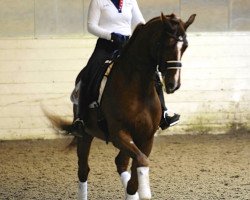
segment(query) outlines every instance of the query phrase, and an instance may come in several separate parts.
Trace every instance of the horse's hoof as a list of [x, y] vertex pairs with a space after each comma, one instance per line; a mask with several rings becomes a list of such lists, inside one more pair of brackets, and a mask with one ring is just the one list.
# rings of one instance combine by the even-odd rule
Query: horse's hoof
[[124, 200], [140, 200], [139, 197], [139, 196], [137, 192], [133, 195], [126, 194], [126, 199]]

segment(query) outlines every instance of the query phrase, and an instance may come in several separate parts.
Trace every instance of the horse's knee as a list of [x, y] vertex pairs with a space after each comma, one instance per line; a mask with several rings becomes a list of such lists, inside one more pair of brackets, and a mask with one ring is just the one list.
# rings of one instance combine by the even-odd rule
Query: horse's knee
[[138, 167], [145, 167], [149, 166], [149, 161], [146, 155], [142, 153], [136, 156], [138, 157], [136, 158]]

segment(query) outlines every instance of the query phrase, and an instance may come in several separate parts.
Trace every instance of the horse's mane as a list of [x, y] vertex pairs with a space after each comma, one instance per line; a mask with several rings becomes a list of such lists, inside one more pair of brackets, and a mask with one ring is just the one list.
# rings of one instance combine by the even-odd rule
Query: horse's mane
[[145, 24], [139, 23], [141, 24], [138, 24], [133, 32], [131, 37], [130, 38], [128, 42], [123, 48], [121, 53], [123, 54], [123, 53], [127, 51], [127, 50], [131, 45], [134, 41], [140, 31], [140, 29], [141, 31], [143, 27], [149, 23], [153, 22], [152, 21], [158, 20], [160, 19], [159, 15], [158, 17], [155, 17], [150, 20]]
[[[147, 25], [157, 21], [162, 21], [161, 16], [156, 16], [158, 17], [155, 17], [151, 19], [145, 24], [138, 24], [133, 32], [133, 33], [127, 44], [123, 47], [121, 54], [125, 53], [127, 50], [131, 45], [134, 41], [136, 37], [137, 37], [139, 32], [143, 29], [143, 27], [147, 26]], [[174, 22], [175, 22], [179, 23], [179, 19], [175, 17], [177, 16], [173, 13], [169, 15], [165, 15], [168, 19]]]
[[125, 48], [123, 48], [121, 53], [124, 54], [122, 53], [126, 52], [129, 47], [130, 45], [131, 47], [131, 45], [140, 31], [144, 26], [145, 25], [141, 23], [139, 24], [138, 24], [133, 32], [133, 33], [128, 42], [124, 47]]
[[[179, 20], [176, 18], [176, 15], [172, 13], [172, 14], [168, 15], [164, 15], [170, 20], [175, 21]], [[158, 17], [155, 17], [149, 20], [146, 24], [148, 24], [155, 21], [161, 20], [161, 16], [156, 16]]]

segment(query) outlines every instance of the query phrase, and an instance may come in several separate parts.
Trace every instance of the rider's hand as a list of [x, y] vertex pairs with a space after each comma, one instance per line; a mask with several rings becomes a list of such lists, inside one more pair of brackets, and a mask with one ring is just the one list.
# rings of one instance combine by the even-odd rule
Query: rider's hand
[[125, 36], [121, 34], [113, 32], [112, 34], [111, 32], [111, 41], [117, 45], [119, 47], [123, 47], [123, 46], [127, 40], [127, 36]]

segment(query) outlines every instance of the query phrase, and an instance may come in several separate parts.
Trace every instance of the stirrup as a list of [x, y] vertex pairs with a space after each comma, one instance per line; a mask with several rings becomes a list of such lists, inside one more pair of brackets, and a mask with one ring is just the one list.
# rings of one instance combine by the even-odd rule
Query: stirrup
[[175, 113], [174, 114], [173, 116], [169, 116], [167, 112], [168, 111], [164, 111], [160, 124], [161, 129], [164, 130], [170, 127], [175, 125], [180, 122], [180, 115]]
[[70, 134], [77, 137], [82, 137], [84, 132], [85, 132], [85, 125], [84, 121], [79, 118], [78, 118], [73, 122], [72, 126], [72, 130]]

